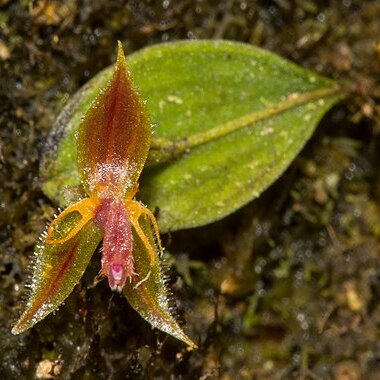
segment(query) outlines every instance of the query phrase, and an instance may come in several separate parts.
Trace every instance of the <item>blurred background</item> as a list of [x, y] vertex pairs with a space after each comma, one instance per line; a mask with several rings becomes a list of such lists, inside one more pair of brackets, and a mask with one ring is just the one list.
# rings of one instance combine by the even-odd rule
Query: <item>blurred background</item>
[[[380, 245], [380, 178], [379, 173], [380, 89], [380, 2], [352, 0], [309, 1], [209, 0], [120, 1], [112, 0], [22, 1], [0, 0], [0, 335], [0, 378], [6, 379], [380, 379]], [[151, 328], [119, 295], [111, 293], [106, 282], [93, 283], [100, 266], [100, 255], [96, 254], [83, 279], [59, 311], [20, 336], [11, 336], [10, 329], [23, 307], [28, 268], [36, 240], [56, 208], [41, 192], [38, 171], [43, 146], [54, 120], [63, 106], [84, 83], [103, 68], [114, 62], [117, 39], [122, 41], [126, 54], [154, 44], [183, 39], [226, 39], [244, 42], [270, 50], [304, 67], [335, 79], [352, 83], [353, 97], [335, 107], [325, 116], [313, 137], [285, 174], [258, 199], [222, 221], [204, 227], [162, 236], [168, 252], [168, 271], [178, 315], [184, 329], [200, 347], [191, 352], [180, 342]]]

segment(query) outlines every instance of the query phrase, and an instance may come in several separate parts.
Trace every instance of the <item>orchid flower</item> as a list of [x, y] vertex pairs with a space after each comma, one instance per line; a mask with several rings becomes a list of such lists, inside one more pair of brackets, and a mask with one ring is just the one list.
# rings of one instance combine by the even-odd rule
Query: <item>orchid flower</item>
[[30, 295], [25, 310], [12, 330], [14, 334], [23, 332], [44, 318], [61, 304], [71, 292], [82, 276], [94, 252], [103, 238], [103, 243], [100, 275], [107, 277], [110, 288], [115, 291], [124, 293], [131, 304], [146, 320], [156, 327], [195, 347], [194, 343], [185, 335], [171, 314], [167, 299], [159, 264], [162, 248], [157, 222], [151, 211], [134, 198], [138, 190], [138, 180], [145, 163], [151, 143], [151, 123], [143, 102], [129, 75], [121, 43], [119, 42], [117, 59], [112, 79], [100, 93], [86, 114], [77, 131], [77, 163], [83, 187], [88, 196], [67, 208], [53, 220], [43, 235], [35, 253], [36, 257]]

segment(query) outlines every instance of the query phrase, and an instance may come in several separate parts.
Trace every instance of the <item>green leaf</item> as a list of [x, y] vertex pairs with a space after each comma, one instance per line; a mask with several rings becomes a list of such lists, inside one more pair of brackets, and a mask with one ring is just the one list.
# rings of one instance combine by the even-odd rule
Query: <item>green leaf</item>
[[[162, 231], [199, 226], [222, 218], [258, 196], [281, 175], [302, 148], [327, 110], [345, 96], [342, 88], [332, 81], [297, 66], [271, 53], [245, 44], [222, 41], [188, 41], [153, 46], [131, 55], [127, 60], [134, 80], [147, 104], [155, 130], [148, 165], [142, 173], [139, 196], [150, 208], [159, 210], [158, 222]], [[55, 126], [52, 142], [59, 142], [58, 147], [47, 156], [43, 166], [44, 183], [43, 188], [46, 194], [60, 204], [64, 204], [65, 195], [64, 187], [79, 185], [75, 159], [76, 155], [74, 134], [80, 120], [101, 87], [110, 78], [111, 70], [107, 68], [85, 86], [64, 109]]]
[[[30, 293], [25, 310], [16, 324], [12, 329], [12, 333], [18, 334], [26, 330], [44, 318], [58, 307], [69, 295], [82, 276], [88, 264], [91, 257], [102, 238], [102, 234], [93, 221], [90, 221], [72, 238], [61, 244], [51, 244], [45, 243], [36, 248], [36, 255], [32, 280], [30, 287]], [[71, 230], [74, 221], [79, 222], [78, 215], [66, 215], [60, 222], [60, 230], [63, 231]]]
[[[155, 261], [151, 269], [151, 258], [146, 248], [136, 233], [134, 233], [134, 241], [133, 250], [135, 269], [137, 275], [132, 277], [130, 282], [127, 281], [123, 290], [124, 293], [132, 307], [148, 322], [153, 326], [167, 333], [184, 342], [193, 348], [197, 347], [186, 334], [182, 330], [176, 321], [171, 312], [169, 304], [169, 297], [164, 282], [159, 255], [155, 249], [156, 254]], [[150, 225], [146, 217], [142, 217], [141, 226], [153, 247], [154, 241]]]

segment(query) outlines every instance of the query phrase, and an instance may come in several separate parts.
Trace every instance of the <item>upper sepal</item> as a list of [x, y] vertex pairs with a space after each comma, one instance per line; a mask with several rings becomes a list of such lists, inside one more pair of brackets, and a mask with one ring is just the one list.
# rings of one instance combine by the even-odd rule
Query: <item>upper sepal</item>
[[82, 182], [88, 194], [92, 192], [96, 186], [103, 185], [112, 186], [120, 193], [124, 194], [134, 186], [138, 179], [148, 154], [151, 138], [151, 123], [143, 102], [130, 77], [122, 47], [119, 41], [117, 60], [112, 78], [104, 90], [100, 92], [83, 119], [79, 127], [77, 139], [78, 149], [78, 167]]
[[[91, 257], [102, 237], [102, 233], [96, 225], [94, 221], [90, 220], [73, 236], [63, 243], [48, 243], [46, 242], [36, 247], [33, 277], [30, 287], [30, 294], [27, 302], [26, 309], [12, 330], [12, 334], [18, 334], [26, 330], [44, 318], [58, 307], [69, 295], [82, 276], [88, 264]], [[68, 213], [56, 223], [60, 231], [64, 231], [65, 236], [75, 229], [77, 223], [81, 223], [82, 218], [79, 217], [77, 212], [73, 211], [72, 213]]]

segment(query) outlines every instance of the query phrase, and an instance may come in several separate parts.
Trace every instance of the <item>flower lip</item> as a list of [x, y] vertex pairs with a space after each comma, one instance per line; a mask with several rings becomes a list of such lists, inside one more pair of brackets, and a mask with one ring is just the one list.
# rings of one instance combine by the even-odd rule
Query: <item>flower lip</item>
[[108, 278], [108, 280], [110, 288], [114, 291], [121, 292], [125, 284], [126, 280], [126, 272], [123, 267], [122, 264], [112, 264], [109, 269]]
[[122, 277], [123, 273], [123, 269], [121, 264], [113, 264], [111, 268], [113, 278], [118, 281], [120, 281]]

